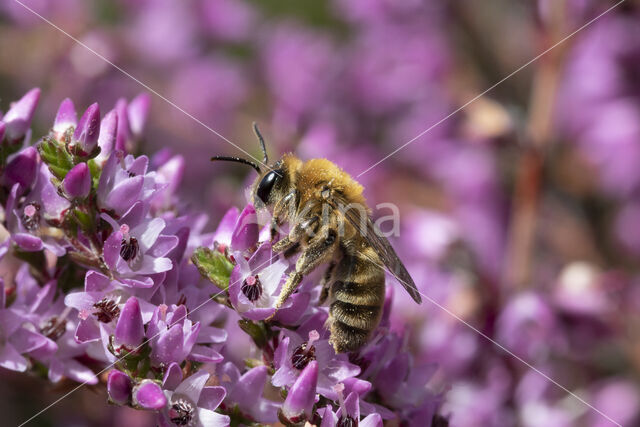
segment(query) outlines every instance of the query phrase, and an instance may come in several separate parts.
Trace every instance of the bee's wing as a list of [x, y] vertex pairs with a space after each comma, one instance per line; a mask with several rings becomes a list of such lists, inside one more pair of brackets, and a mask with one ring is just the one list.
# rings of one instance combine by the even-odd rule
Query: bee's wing
[[[422, 302], [421, 296], [413, 280], [391, 245], [387, 238], [383, 236], [372, 221], [368, 214], [363, 213], [360, 209], [349, 208], [349, 204], [340, 200], [338, 203], [332, 203], [334, 208], [359, 232], [363, 234], [365, 239], [378, 254], [382, 262], [387, 269], [401, 284], [413, 299], [419, 304]], [[347, 207], [341, 209], [344, 205]]]

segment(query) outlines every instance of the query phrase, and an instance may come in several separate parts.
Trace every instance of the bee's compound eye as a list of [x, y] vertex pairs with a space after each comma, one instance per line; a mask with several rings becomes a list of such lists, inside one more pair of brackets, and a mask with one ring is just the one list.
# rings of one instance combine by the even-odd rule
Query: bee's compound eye
[[257, 196], [265, 205], [268, 201], [269, 195], [273, 187], [277, 180], [281, 178], [282, 174], [282, 170], [272, 170], [263, 177], [258, 186], [256, 193]]

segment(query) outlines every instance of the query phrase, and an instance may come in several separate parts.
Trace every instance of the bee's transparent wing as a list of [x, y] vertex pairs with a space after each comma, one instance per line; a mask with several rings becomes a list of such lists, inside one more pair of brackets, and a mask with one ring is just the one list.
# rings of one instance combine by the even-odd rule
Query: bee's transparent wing
[[383, 236], [372, 221], [368, 214], [359, 209], [351, 208], [349, 204], [338, 198], [332, 205], [358, 232], [362, 233], [365, 239], [378, 254], [384, 266], [400, 283], [414, 300], [419, 304], [422, 302], [421, 296], [413, 280], [391, 245], [387, 238]]

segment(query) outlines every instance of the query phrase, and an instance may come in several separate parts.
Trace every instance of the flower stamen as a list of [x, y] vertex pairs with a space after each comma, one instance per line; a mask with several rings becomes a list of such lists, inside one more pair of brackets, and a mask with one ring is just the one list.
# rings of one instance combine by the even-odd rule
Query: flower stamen
[[262, 296], [263, 290], [258, 274], [253, 276], [248, 276], [243, 282], [241, 289], [242, 292], [252, 303], [256, 301]]
[[303, 370], [311, 361], [316, 360], [315, 352], [316, 350], [313, 344], [315, 341], [319, 340], [319, 333], [315, 330], [309, 331], [309, 339], [307, 342], [303, 343], [294, 350], [292, 357], [292, 366], [299, 370]]

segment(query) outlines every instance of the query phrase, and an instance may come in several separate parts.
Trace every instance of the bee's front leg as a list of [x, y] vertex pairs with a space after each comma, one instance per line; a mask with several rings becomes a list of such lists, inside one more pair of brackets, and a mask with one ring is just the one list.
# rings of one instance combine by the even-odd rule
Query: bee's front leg
[[270, 233], [271, 241], [273, 241], [278, 233], [279, 226], [288, 218], [292, 217], [297, 203], [298, 196], [298, 192], [294, 190], [286, 196], [278, 201], [274, 207], [270, 227]]
[[314, 216], [297, 224], [292, 228], [288, 235], [273, 245], [273, 251], [277, 253], [285, 251], [291, 248], [298, 243], [309, 237], [314, 235], [320, 219], [318, 216]]
[[296, 270], [291, 273], [284, 285], [276, 303], [276, 311], [284, 304], [290, 295], [294, 293], [304, 277], [319, 265], [332, 259], [338, 243], [337, 234], [336, 230], [328, 226], [323, 226], [314, 237], [310, 239], [304, 251], [298, 259], [296, 263]]

